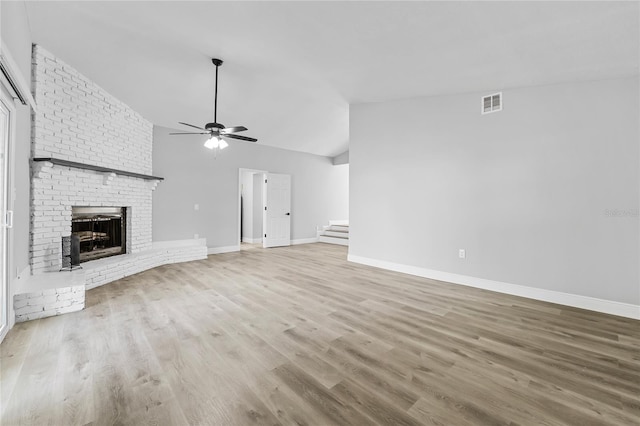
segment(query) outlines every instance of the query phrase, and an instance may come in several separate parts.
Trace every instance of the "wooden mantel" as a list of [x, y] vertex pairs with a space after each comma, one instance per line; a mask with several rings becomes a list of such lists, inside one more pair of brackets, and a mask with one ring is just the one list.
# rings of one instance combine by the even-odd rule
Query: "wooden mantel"
[[117, 175], [128, 176], [148, 180], [162, 181], [164, 178], [127, 171], [109, 168], [93, 165], [75, 162], [61, 159], [51, 158], [40, 158], [32, 158], [32, 162], [49, 162], [55, 165], [70, 167], [87, 170], [109, 173], [114, 173]]

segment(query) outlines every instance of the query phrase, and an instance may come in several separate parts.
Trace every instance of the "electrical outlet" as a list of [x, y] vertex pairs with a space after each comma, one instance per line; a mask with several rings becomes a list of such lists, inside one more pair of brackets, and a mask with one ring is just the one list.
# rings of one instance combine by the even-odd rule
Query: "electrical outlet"
[[199, 234], [195, 233], [197, 234], [194, 234], [194, 239], [199, 239]]
[[465, 259], [466, 257], [466, 250], [464, 249], [459, 249], [459, 258], [461, 259]]
[[194, 204], [194, 210], [197, 211], [199, 210], [199, 204]]

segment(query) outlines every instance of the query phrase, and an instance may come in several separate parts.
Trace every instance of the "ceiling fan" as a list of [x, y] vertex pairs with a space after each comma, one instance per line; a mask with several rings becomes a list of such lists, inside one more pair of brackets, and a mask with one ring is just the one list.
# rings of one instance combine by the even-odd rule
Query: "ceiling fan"
[[257, 139], [235, 134], [241, 132], [248, 130], [246, 127], [242, 126], [227, 127], [217, 122], [217, 101], [218, 79], [218, 69], [224, 62], [219, 59], [213, 58], [212, 61], [216, 68], [215, 77], [214, 115], [214, 122], [208, 123], [203, 127], [198, 126], [182, 122], [180, 124], [200, 130], [202, 132], [186, 132], [170, 133], [170, 135], [190, 135], [194, 134], [198, 135], [207, 134], [211, 137], [205, 142], [204, 146], [212, 150], [217, 148], [222, 149], [226, 148], [229, 144], [223, 138], [235, 139], [250, 142], [257, 142]]

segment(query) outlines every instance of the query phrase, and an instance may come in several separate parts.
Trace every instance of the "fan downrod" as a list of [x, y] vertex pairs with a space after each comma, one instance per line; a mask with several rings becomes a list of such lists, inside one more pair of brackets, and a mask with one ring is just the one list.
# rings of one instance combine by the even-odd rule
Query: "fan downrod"
[[[180, 122], [178, 123], [180, 124], [200, 130], [202, 132], [195, 132], [185, 133], [181, 132], [177, 133], [170, 133], [177, 135], [194, 134], [198, 135], [209, 134], [211, 138], [215, 137], [219, 138], [222, 137], [241, 140], [249, 142], [257, 142], [257, 139], [235, 134], [236, 133], [248, 130], [246, 127], [242, 126], [226, 127], [222, 124], [217, 122], [217, 111], [218, 89], [218, 68], [223, 64], [223, 60], [216, 58], [211, 58], [212, 62], [215, 66], [215, 82], [214, 97], [213, 112], [214, 118], [213, 122], [207, 123], [205, 124], [204, 128], [191, 124]], [[208, 148], [212, 148], [206, 144], [204, 145]]]

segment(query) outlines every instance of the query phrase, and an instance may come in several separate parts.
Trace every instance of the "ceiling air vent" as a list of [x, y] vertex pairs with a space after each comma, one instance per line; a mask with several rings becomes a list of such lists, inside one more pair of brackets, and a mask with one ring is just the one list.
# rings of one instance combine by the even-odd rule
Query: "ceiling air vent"
[[502, 93], [500, 92], [490, 95], [482, 97], [481, 114], [487, 114], [493, 112], [502, 111]]

